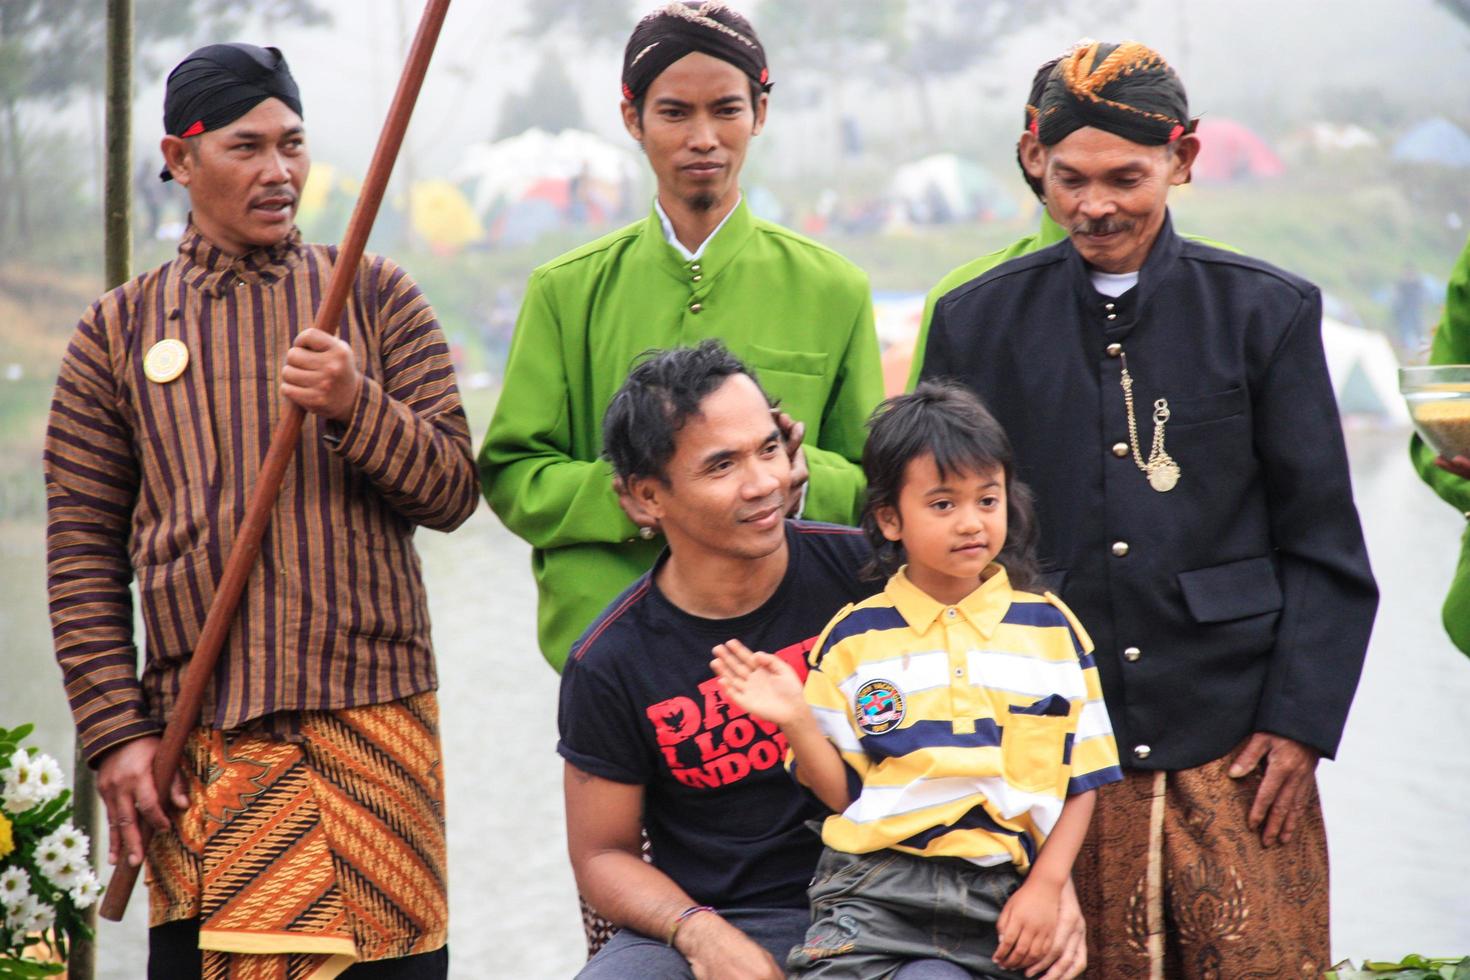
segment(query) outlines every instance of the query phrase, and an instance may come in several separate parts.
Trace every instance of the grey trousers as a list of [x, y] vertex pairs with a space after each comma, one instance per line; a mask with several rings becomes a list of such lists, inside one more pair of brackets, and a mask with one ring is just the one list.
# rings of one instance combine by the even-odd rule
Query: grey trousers
[[[668, 947], [661, 941], [624, 929], [615, 934], [577, 976], [577, 980], [693, 980], [689, 964], [677, 950]], [[769, 951], [779, 963], [783, 963], [789, 951], [800, 943], [810, 920], [805, 909], [723, 910], [724, 917]], [[935, 960], [909, 962], [892, 980], [971, 980], [972, 974], [949, 963]]]
[[1006, 901], [1022, 881], [1013, 865], [983, 868], [957, 858], [923, 858], [889, 849], [861, 856], [827, 849], [822, 853], [809, 894], [813, 918], [802, 945], [792, 950], [786, 962], [791, 976], [803, 980], [889, 980], [911, 961], [938, 960], [952, 964], [975, 977], [1021, 980], [1021, 974], [999, 968], [992, 959], [997, 944], [996, 923]]
[[[577, 980], [694, 980], [689, 963], [679, 951], [666, 945], [664, 941], [639, 934], [629, 929], [622, 929], [614, 935], [577, 975]], [[767, 950], [780, 964], [794, 945], [799, 943], [809, 920], [806, 909], [721, 909], [721, 916]]]

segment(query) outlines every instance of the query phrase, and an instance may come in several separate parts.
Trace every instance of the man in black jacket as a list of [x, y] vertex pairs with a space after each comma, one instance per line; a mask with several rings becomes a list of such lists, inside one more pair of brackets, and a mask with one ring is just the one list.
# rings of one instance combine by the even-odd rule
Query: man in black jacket
[[1326, 845], [1314, 777], [1317, 760], [1336, 751], [1366, 649], [1378, 598], [1350, 488], [1346, 454], [1320, 338], [1321, 298], [1315, 286], [1262, 262], [1176, 237], [1166, 207], [1170, 187], [1187, 182], [1199, 146], [1181, 82], [1159, 55], [1139, 43], [1080, 45], [1049, 78], [1021, 154], [1068, 233], [1068, 240], [998, 267], [938, 301], [921, 376], [959, 378], [983, 397], [1011, 435], [1024, 479], [1038, 494], [1043, 557], [1057, 573], [1057, 586], [1095, 639], [1105, 698], [1129, 774], [1126, 783], [1103, 794], [1076, 878], [1094, 942], [1091, 959], [1100, 977], [1319, 976], [1329, 961]]

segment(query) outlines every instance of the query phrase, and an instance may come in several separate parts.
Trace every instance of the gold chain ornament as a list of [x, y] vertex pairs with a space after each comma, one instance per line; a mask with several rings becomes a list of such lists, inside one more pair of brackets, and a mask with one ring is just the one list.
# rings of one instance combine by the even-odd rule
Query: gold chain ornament
[[1133, 458], [1137, 466], [1145, 475], [1151, 487], [1159, 493], [1171, 491], [1177, 484], [1182, 473], [1177, 463], [1164, 449], [1165, 427], [1170, 415], [1167, 399], [1162, 398], [1155, 400], [1153, 413], [1154, 429], [1149, 458], [1145, 461], [1142, 456], [1137, 431], [1133, 394], [1133, 380], [1127, 367], [1126, 354], [1121, 354], [1121, 384], [1125, 399], [1129, 440]]

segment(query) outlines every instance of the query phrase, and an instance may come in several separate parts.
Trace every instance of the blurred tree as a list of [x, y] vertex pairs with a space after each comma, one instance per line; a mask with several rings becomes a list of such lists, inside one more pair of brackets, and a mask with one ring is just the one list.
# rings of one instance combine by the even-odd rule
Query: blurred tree
[[905, 80], [915, 88], [921, 130], [933, 141], [939, 134], [930, 92], [932, 82], [989, 61], [1014, 33], [1084, 8], [1090, 21], [1111, 19], [1132, 6], [1133, 0], [981, 0], [893, 0], [881, 3], [854, 3], [849, 0], [762, 0], [753, 17], [769, 54], [795, 70], [833, 79], [832, 86], [839, 89], [843, 78], [859, 73], [871, 79]]
[[[22, 111], [30, 106], [59, 109], [79, 94], [100, 92], [104, 70], [106, 21], [97, 0], [0, 0], [0, 252], [29, 245], [33, 221], [26, 204], [26, 184], [30, 175], [28, 135]], [[307, 25], [327, 23], [330, 15], [318, 0], [257, 0], [245, 14], [235, 0], [151, 0], [135, 8], [135, 42], [140, 73], [160, 70], [147, 59], [151, 44], [208, 33], [220, 37], [229, 36], [250, 22], [274, 25], [289, 22]]]
[[1470, 28], [1470, 0], [1438, 0], [1439, 4], [1464, 25]]
[[586, 128], [579, 96], [560, 59], [549, 51], [543, 58], [525, 90], [507, 93], [502, 102], [495, 138], [500, 139], [516, 135], [534, 126], [553, 133], [568, 129]]
[[[527, 19], [525, 24], [517, 33], [531, 39], [547, 39], [567, 37], [592, 46], [614, 43], [621, 47], [637, 18], [630, 0], [527, 0], [526, 9]], [[652, 0], [646, 0], [647, 5], [652, 6]]]
[[1392, 97], [1379, 86], [1367, 85], [1347, 85], [1322, 88], [1317, 96], [1322, 119], [1329, 122], [1362, 126], [1382, 136], [1391, 135], [1416, 113], [1413, 107]]

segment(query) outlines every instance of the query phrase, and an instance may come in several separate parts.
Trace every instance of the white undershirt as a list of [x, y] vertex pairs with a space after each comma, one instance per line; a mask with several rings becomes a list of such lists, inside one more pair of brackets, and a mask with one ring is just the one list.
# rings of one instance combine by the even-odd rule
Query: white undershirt
[[654, 203], [655, 209], [661, 223], [666, 241], [687, 261], [692, 261], [700, 258], [704, 250], [712, 239], [717, 235], [730, 216], [739, 205], [741, 198], [737, 197], [735, 204], [708, 236], [694, 251], [688, 250], [677, 237], [671, 221], [662, 207], [656, 195]]
[[1089, 270], [1092, 286], [1100, 293], [1107, 296], [1116, 298], [1126, 292], [1137, 284], [1139, 277], [1138, 271], [1115, 274], [1095, 270]]

